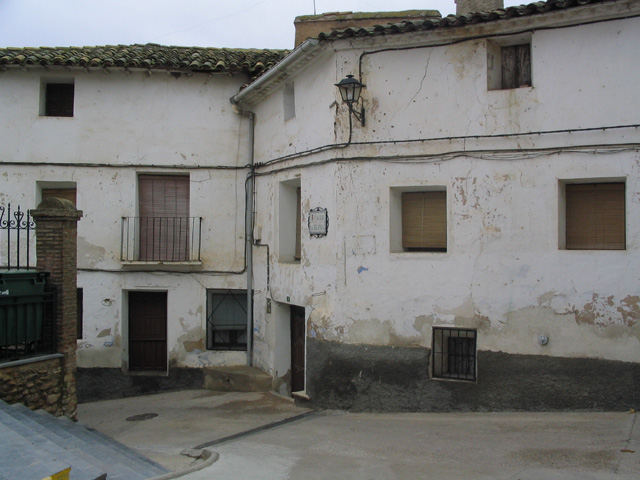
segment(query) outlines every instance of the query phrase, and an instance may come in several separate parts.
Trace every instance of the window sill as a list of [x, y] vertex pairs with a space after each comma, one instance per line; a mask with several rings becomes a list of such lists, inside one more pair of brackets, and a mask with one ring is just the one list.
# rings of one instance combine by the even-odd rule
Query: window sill
[[230, 348], [222, 347], [216, 347], [206, 348], [207, 353], [208, 352], [239, 352], [246, 353], [247, 351], [246, 345], [242, 347], [234, 347]]
[[150, 376], [159, 377], [168, 377], [169, 375], [168, 371], [164, 370], [131, 370], [126, 372], [126, 375], [131, 376], [141, 376], [139, 377], [145, 376], [152, 377]]
[[130, 269], [149, 270], [183, 270], [187, 269], [192, 270], [198, 270], [202, 265], [202, 261], [173, 262], [169, 261], [120, 261], [124, 270]]
[[529, 86], [525, 85], [523, 86], [517, 87], [501, 88], [489, 89], [486, 91], [491, 92], [501, 92], [520, 91], [533, 90], [534, 86]]
[[405, 257], [422, 256], [427, 255], [446, 256], [452, 252], [446, 251], [436, 251], [418, 250], [416, 251], [391, 251], [390, 254], [393, 255]]
[[476, 384], [478, 383], [477, 374], [475, 379], [456, 378], [450, 377], [435, 376], [431, 375], [431, 380], [437, 381], [450, 382], [461, 382], [471, 384]]

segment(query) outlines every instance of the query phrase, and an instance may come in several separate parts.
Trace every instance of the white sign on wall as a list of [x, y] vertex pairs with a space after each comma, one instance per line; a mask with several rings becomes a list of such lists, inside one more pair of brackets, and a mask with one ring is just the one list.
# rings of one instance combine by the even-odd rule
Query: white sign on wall
[[310, 235], [318, 237], [327, 235], [328, 227], [328, 217], [327, 208], [318, 207], [310, 210], [308, 218], [308, 226]]

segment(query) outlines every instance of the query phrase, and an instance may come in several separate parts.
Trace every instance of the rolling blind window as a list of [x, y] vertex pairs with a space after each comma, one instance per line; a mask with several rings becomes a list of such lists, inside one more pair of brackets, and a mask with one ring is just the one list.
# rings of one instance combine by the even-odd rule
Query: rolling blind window
[[431, 191], [429, 192], [406, 192], [402, 194], [402, 242], [404, 250], [447, 251], [447, 226], [446, 191]]

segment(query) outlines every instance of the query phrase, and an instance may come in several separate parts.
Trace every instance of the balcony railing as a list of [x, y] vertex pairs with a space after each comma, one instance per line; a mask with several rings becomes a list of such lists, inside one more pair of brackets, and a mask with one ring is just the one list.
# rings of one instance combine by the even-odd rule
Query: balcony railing
[[121, 228], [121, 260], [125, 262], [200, 262], [202, 217], [123, 217]]

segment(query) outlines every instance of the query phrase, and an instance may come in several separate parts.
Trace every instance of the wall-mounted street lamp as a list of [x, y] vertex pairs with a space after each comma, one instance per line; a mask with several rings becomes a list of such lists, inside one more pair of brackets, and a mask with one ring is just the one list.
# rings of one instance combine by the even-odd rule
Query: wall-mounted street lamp
[[346, 75], [348, 76], [339, 82], [340, 83], [335, 84], [339, 89], [343, 102], [347, 104], [349, 111], [355, 118], [361, 122], [363, 127], [365, 124], [365, 113], [363, 105], [358, 113], [354, 108], [355, 104], [359, 101], [362, 88], [367, 87], [355, 79], [353, 75]]

